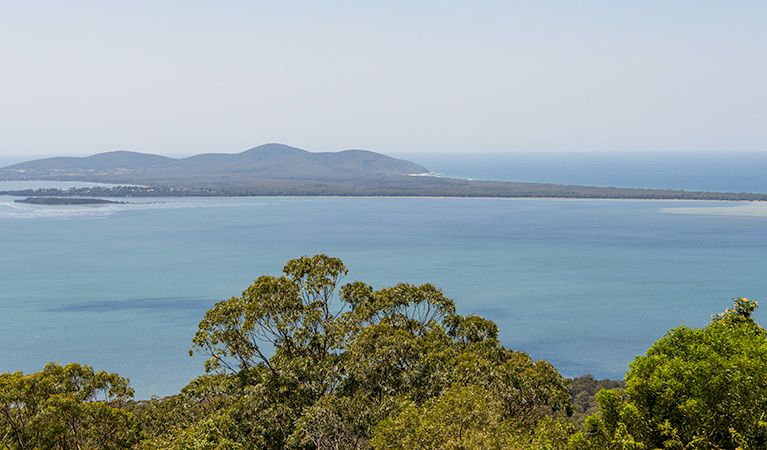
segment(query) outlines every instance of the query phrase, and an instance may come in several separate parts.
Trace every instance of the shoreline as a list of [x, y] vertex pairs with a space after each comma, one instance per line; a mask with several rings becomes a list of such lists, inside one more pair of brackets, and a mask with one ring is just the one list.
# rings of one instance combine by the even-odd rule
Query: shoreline
[[[375, 198], [388, 199], [459, 199], [474, 200], [478, 199], [491, 200], [543, 200], [604, 201], [636, 201], [651, 202], [655, 201], [670, 202], [709, 202], [755, 204], [767, 203], [767, 199], [716, 199], [694, 198], [642, 198], [620, 197], [572, 197], [540, 196], [473, 196], [401, 195], [182, 195], [128, 196], [112, 196], [104, 195], [82, 196], [68, 196], [64, 194], [60, 197], [71, 198], [108, 198], [151, 199], [162, 198], [169, 199], [231, 199], [264, 198], [284, 199], [288, 198], [305, 199], [321, 198], [334, 199], [371, 199]], [[0, 190], [0, 197], [14, 197], [19, 198], [28, 196], [28, 194], [19, 195]], [[53, 198], [57, 196], [42, 195], [37, 198]], [[125, 204], [145, 204], [132, 202], [115, 202]]]

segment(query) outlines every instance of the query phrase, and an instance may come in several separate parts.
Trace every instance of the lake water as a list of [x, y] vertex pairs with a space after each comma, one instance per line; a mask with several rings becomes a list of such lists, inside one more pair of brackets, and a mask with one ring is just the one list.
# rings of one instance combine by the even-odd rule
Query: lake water
[[[51, 207], [13, 203], [14, 197], [0, 196], [0, 371], [38, 371], [48, 361], [85, 363], [130, 378], [139, 398], [177, 393], [191, 378], [202, 373], [203, 357], [187, 355], [198, 322], [214, 302], [238, 295], [261, 274], [277, 275], [287, 259], [319, 253], [340, 257], [351, 270], [345, 281], [362, 280], [377, 288], [401, 282], [435, 284], [457, 302], [459, 312], [479, 314], [499, 324], [503, 344], [554, 364], [566, 377], [590, 373], [598, 377], [621, 378], [633, 356], [641, 354], [668, 329], [679, 325], [702, 326], [739, 296], [762, 301], [767, 290], [767, 203], [518, 199], [371, 198], [207, 198], [151, 199], [151, 204]], [[726, 182], [712, 177], [711, 184]], [[767, 312], [757, 311], [759, 321]]]

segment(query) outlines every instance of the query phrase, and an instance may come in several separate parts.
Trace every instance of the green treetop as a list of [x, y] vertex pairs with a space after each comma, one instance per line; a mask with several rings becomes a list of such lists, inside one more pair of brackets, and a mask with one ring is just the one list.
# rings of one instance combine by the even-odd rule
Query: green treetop
[[645, 356], [636, 357], [626, 376], [626, 399], [616, 392], [602, 391], [599, 398], [602, 417], [593, 416], [587, 420], [586, 427], [590, 442], [580, 435], [582, 447], [601, 448], [762, 449], [767, 447], [767, 339], [765, 331], [750, 317], [758, 303], [739, 297], [733, 307], [718, 315], [704, 329], [694, 329], [683, 326], [671, 330], [648, 350]]
[[[523, 434], [533, 429], [541, 419], [558, 411], [569, 411], [569, 383], [549, 363], [532, 361], [528, 355], [503, 348], [499, 343], [497, 326], [483, 317], [456, 315], [454, 302], [431, 284], [417, 286], [404, 283], [376, 290], [361, 281], [338, 286], [347, 269], [339, 259], [323, 255], [290, 260], [283, 269], [283, 277], [262, 276], [239, 296], [217, 303], [204, 317], [194, 338], [195, 349], [208, 355], [206, 369], [211, 373], [193, 382], [183, 392], [204, 403], [218, 402], [221, 407], [207, 419], [227, 426], [209, 426], [206, 439], [212, 448], [224, 442], [256, 448], [369, 448], [372, 428], [386, 418], [404, 417], [416, 407], [437, 413], [452, 404], [461, 405], [469, 395], [476, 392], [487, 398], [493, 409], [481, 412], [488, 418], [472, 436], [503, 429]], [[187, 427], [187, 436], [201, 436], [201, 427]], [[172, 439], [161, 444], [173, 447]], [[384, 426], [378, 435], [389, 433]], [[439, 428], [427, 428], [437, 434]]]

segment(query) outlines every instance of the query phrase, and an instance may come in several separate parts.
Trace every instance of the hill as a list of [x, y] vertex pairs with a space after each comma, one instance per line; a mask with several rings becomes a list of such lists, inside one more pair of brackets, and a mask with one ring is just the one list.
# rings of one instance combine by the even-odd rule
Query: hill
[[236, 154], [223, 154], [219, 153], [203, 154], [181, 159], [124, 151], [109, 152], [86, 157], [59, 157], [36, 160], [13, 165], [0, 169], [0, 180], [63, 180], [192, 187], [207, 186], [244, 186], [260, 184], [265, 180], [276, 181], [359, 181], [391, 176], [426, 173], [427, 169], [414, 163], [363, 150], [351, 150], [336, 152], [314, 153], [281, 144], [267, 144]]
[[35, 180], [81, 181], [128, 185], [114, 188], [87, 188], [63, 191], [53, 189], [0, 192], [6, 195], [33, 196], [87, 196], [128, 197], [151, 196], [426, 196], [449, 197], [522, 197], [720, 200], [767, 201], [767, 194], [703, 192], [671, 190], [559, 185], [553, 184], [471, 180], [412, 175], [428, 175], [427, 169], [415, 163], [364, 150], [315, 153], [280, 144], [267, 144], [236, 154], [210, 153], [179, 159], [125, 151], [108, 152], [86, 157], [60, 157], [43, 159], [17, 164], [0, 169], [0, 181]]
[[113, 151], [85, 157], [57, 157], [35, 160], [17, 164], [3, 168], [3, 177], [8, 176], [5, 172], [22, 172], [32, 174], [41, 174], [68, 171], [91, 171], [134, 170], [171, 167], [176, 160], [168, 157], [125, 151]]

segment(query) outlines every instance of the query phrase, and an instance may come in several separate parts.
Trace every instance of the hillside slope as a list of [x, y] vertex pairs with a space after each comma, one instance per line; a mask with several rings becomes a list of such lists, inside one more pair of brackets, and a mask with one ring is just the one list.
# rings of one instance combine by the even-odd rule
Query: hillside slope
[[349, 150], [338, 152], [313, 153], [281, 144], [267, 144], [236, 154], [208, 153], [180, 159], [123, 151], [103, 153], [87, 157], [62, 157], [42, 159], [0, 168], [0, 181], [34, 180], [84, 181], [124, 185], [116, 188], [89, 188], [61, 191], [53, 189], [12, 191], [1, 191], [0, 195], [33, 196], [77, 196], [118, 197], [167, 196], [408, 196], [539, 198], [667, 199], [751, 201], [767, 201], [767, 194], [692, 191], [561, 185], [540, 183], [473, 180], [410, 175], [428, 174], [427, 169], [415, 163], [364, 150]]
[[181, 159], [124, 151], [109, 152], [86, 157], [60, 157], [43, 159], [17, 164], [0, 169], [0, 180], [69, 180], [119, 183], [194, 186], [224, 186], [262, 184], [265, 180], [276, 181], [310, 181], [321, 182], [358, 181], [425, 173], [427, 169], [414, 163], [389, 157], [375, 152], [356, 150], [336, 152], [314, 153], [281, 144], [267, 144], [236, 154], [209, 153]]

